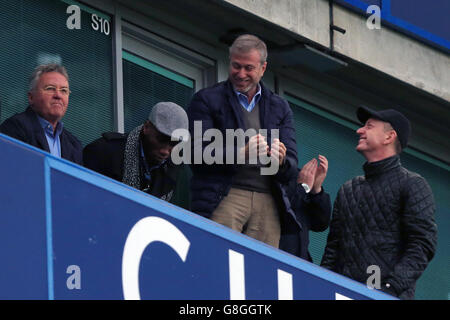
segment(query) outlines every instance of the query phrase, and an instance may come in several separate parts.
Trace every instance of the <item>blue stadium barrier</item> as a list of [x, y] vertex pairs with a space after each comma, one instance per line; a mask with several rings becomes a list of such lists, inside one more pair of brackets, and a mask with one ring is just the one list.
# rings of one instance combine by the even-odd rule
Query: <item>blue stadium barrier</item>
[[0, 237], [2, 260], [0, 267], [0, 299], [140, 299], [215, 300], [338, 299], [396, 299], [390, 296], [257, 241], [182, 209], [63, 159], [58, 159], [47, 153], [4, 135], [0, 134], [0, 175], [2, 179], [0, 191]]

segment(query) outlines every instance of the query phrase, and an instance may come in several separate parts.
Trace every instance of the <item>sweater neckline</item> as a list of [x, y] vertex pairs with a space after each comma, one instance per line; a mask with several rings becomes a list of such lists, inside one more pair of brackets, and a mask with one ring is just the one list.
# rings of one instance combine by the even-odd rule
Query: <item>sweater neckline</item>
[[371, 162], [367, 162], [363, 165], [363, 169], [365, 173], [366, 178], [384, 173], [400, 166], [401, 164], [399, 155], [396, 155], [379, 161]]

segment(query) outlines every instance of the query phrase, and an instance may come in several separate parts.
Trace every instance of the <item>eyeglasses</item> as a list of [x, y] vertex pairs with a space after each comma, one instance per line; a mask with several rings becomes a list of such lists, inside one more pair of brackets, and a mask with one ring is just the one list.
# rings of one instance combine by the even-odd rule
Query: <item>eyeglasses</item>
[[69, 96], [71, 92], [68, 87], [58, 88], [54, 87], [56, 86], [46, 86], [41, 90], [46, 94], [52, 95], [54, 94], [58, 91], [64, 96]]

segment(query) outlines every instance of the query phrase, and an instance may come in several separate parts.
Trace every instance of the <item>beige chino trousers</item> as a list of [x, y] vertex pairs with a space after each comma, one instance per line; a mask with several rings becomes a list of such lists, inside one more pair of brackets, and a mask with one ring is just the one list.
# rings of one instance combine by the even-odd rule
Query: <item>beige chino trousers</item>
[[274, 199], [272, 195], [268, 193], [262, 193], [235, 188], [231, 188], [227, 196], [222, 199], [218, 206], [212, 214], [211, 220], [226, 226], [232, 229], [277, 248], [279, 247], [280, 233], [280, 220], [277, 207]]

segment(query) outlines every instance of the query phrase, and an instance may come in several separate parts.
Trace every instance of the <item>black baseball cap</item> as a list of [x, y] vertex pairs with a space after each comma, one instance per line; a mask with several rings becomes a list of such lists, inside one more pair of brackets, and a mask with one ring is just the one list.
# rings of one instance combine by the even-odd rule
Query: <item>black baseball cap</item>
[[411, 126], [410, 122], [403, 114], [398, 111], [393, 109], [389, 109], [378, 111], [373, 110], [365, 106], [360, 106], [357, 110], [357, 117], [362, 124], [365, 124], [369, 118], [374, 118], [389, 123], [396, 132], [402, 149], [404, 149], [407, 145], [411, 130]]

